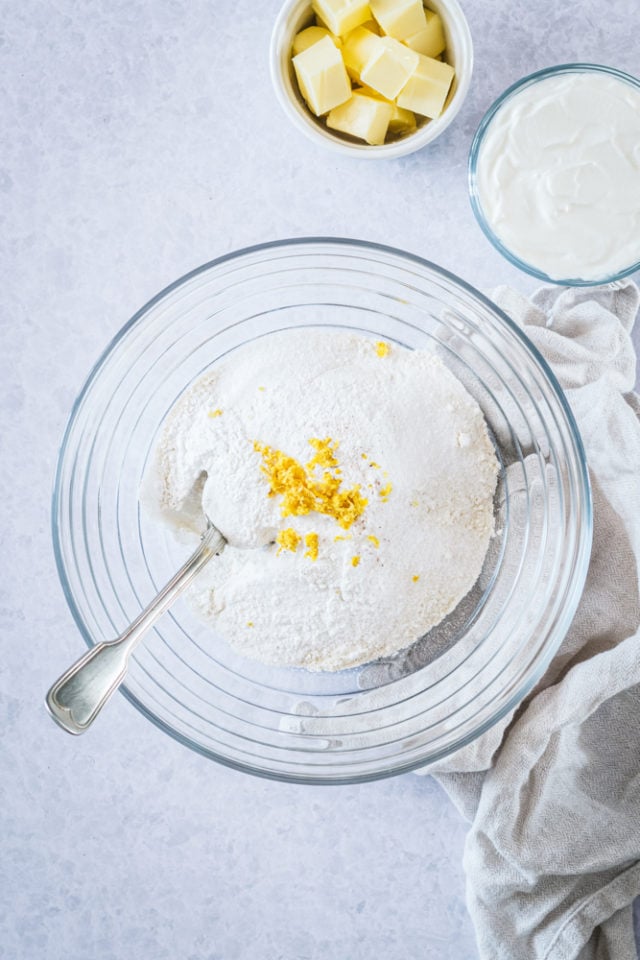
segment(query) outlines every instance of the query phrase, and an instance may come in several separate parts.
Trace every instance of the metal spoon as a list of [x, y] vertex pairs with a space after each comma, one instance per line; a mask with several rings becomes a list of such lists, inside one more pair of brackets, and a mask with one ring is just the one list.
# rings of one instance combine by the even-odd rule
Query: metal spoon
[[217, 528], [209, 524], [196, 551], [146, 608], [117, 639], [100, 643], [90, 649], [57, 680], [46, 694], [46, 705], [53, 719], [70, 734], [79, 735], [89, 728], [103, 707], [125, 678], [129, 657], [142, 638], [183, 592], [210, 559], [223, 550], [226, 540]]

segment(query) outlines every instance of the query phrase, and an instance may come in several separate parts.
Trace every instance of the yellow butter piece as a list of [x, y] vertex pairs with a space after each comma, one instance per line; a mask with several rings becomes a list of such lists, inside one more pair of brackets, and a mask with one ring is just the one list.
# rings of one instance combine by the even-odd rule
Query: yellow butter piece
[[329, 37], [339, 49], [341, 45], [341, 41], [339, 37], [334, 37], [327, 28], [316, 26], [311, 26], [296, 34], [294, 39], [292, 49], [293, 56], [307, 49], [314, 44], [325, 37]]
[[[354, 87], [354, 91], [385, 102], [395, 106], [395, 102], [387, 100], [382, 94], [370, 87], [363, 84]], [[362, 458], [366, 458], [364, 454]]]
[[364, 0], [312, 0], [312, 8], [316, 14], [332, 33], [343, 36], [358, 26], [371, 19], [371, 10], [368, 2]]
[[418, 66], [397, 97], [397, 105], [403, 108], [433, 119], [437, 118], [442, 112], [454, 75], [454, 68], [446, 63], [418, 54], [419, 60]]
[[360, 81], [380, 93], [389, 100], [394, 100], [418, 67], [420, 55], [391, 37], [380, 37], [372, 54], [360, 72]]
[[426, 27], [426, 18], [422, 0], [370, 0], [370, 4], [374, 17], [380, 25], [385, 34], [399, 40], [403, 40], [420, 32]]
[[326, 36], [291, 59], [293, 64], [301, 93], [312, 112], [318, 116], [323, 115], [338, 105], [348, 100], [351, 95], [351, 86], [341, 54], [330, 38]]
[[413, 112], [397, 106], [397, 104], [393, 104], [393, 111], [389, 125], [389, 132], [399, 136], [407, 135], [414, 132], [417, 127], [416, 119]]
[[355, 29], [346, 36], [342, 49], [342, 53], [347, 72], [352, 79], [360, 80], [361, 71], [377, 50], [380, 43], [381, 38], [363, 26]]
[[[417, 123], [416, 118], [412, 111], [407, 110], [397, 106], [396, 101], [390, 101], [385, 98], [378, 92], [367, 86], [362, 86], [354, 87], [354, 92], [361, 93], [390, 105], [392, 109], [392, 114], [389, 124], [388, 133], [398, 137], [408, 135], [414, 132], [417, 128]], [[379, 342], [376, 346], [377, 352], [380, 357], [389, 352], [389, 347], [387, 343]], [[363, 459], [368, 459], [363, 453]]]
[[406, 38], [405, 42], [410, 48], [423, 55], [434, 58], [438, 57], [445, 49], [446, 43], [442, 21], [436, 13], [425, 9], [426, 27], [422, 30], [413, 35]]
[[381, 35], [381, 29], [379, 25], [375, 19], [371, 19], [362, 24], [362, 27], [379, 36]]
[[372, 145], [380, 145], [384, 142], [393, 111], [393, 106], [381, 99], [368, 96], [356, 90], [347, 102], [333, 109], [327, 116], [327, 126], [331, 128], [358, 138]]

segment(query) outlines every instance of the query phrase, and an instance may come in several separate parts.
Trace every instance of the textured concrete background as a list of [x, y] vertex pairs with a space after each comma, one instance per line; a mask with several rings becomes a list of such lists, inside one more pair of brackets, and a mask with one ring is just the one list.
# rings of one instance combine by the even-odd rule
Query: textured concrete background
[[403, 160], [372, 164], [326, 154], [290, 128], [271, 91], [267, 65], [268, 38], [279, 3], [223, 0], [84, 0], [5, 2], [0, 37], [0, 234], [2, 282], [0, 479], [3, 573], [0, 583], [2, 753], [0, 759], [0, 957], [10, 960], [175, 960], [410, 960], [472, 960], [477, 956], [464, 902], [461, 856], [466, 827], [433, 780], [410, 775], [374, 785], [332, 789], [288, 787], [242, 776], [192, 754], [148, 724], [119, 696], [92, 732], [78, 741], [62, 734], [45, 715], [41, 698], [52, 679], [83, 649], [55, 574], [49, 527], [49, 501], [57, 449], [72, 401], [100, 350], [134, 311], [166, 284], [208, 259], [255, 241], [305, 235], [351, 236], [397, 245], [436, 261], [486, 291], [506, 281], [527, 292], [535, 283], [502, 262], [475, 226], [466, 196], [466, 153], [481, 115], [498, 93], [524, 73], [555, 63], [585, 59], [637, 72], [640, 11], [637, 0], [565, 0], [470, 0], [465, 4], [476, 46], [476, 71], [469, 99], [453, 127], [431, 148]]

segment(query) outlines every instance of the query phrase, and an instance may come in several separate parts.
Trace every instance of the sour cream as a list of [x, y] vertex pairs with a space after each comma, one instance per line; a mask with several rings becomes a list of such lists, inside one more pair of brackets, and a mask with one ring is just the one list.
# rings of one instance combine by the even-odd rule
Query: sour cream
[[640, 262], [640, 87], [606, 73], [585, 70], [546, 77], [517, 91], [501, 105], [487, 127], [476, 157], [476, 196], [489, 227], [508, 250], [526, 264], [556, 280], [577, 280], [602, 282]]

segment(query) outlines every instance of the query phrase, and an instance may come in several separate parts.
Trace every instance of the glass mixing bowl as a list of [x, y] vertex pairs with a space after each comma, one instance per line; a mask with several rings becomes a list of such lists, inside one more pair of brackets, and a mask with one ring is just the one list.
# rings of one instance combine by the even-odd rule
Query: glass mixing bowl
[[406, 346], [433, 348], [482, 406], [502, 468], [495, 499], [496, 532], [477, 585], [447, 619], [409, 649], [388, 659], [336, 674], [272, 668], [241, 658], [180, 600], [133, 655], [123, 692], [156, 725], [202, 754], [239, 769], [287, 781], [333, 783], [363, 781], [410, 770], [450, 754], [483, 733], [518, 704], [540, 678], [569, 627], [583, 587], [591, 541], [591, 502], [583, 448], [571, 411], [549, 367], [520, 330], [489, 301], [455, 276], [417, 257], [374, 244], [344, 240], [305, 239], [265, 244], [217, 259], [171, 285], [134, 316], [99, 359], [74, 406], [60, 452], [53, 503], [53, 533], [58, 568], [68, 602], [87, 645], [116, 637], [184, 561], [190, 549], [140, 509], [139, 487], [165, 417], [183, 391], [223, 356], [252, 340], [282, 329], [319, 326], [346, 329]]

